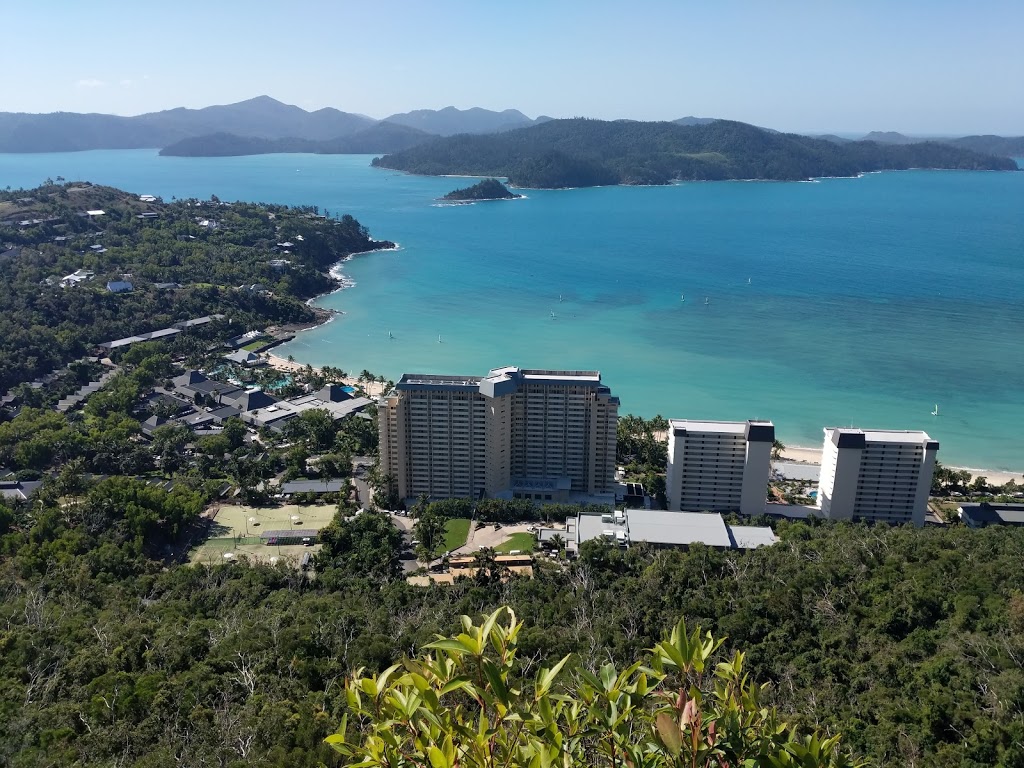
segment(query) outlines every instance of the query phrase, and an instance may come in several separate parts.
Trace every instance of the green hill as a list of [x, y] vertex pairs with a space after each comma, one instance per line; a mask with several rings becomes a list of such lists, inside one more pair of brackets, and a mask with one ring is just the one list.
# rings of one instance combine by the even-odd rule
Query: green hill
[[858, 141], [841, 144], [797, 135], [776, 133], [742, 123], [722, 120], [700, 125], [679, 125], [674, 123], [561, 119], [496, 135], [459, 135], [438, 139], [374, 160], [376, 166], [429, 175], [505, 176], [514, 186], [552, 188], [614, 184], [665, 184], [675, 180], [714, 180], [737, 179], [796, 180], [828, 176], [850, 176], [869, 171], [920, 168], [981, 170], [1016, 170], [1016, 164], [1011, 160], [931, 141], [901, 146]]
[[521, 195], [513, 193], [503, 184], [496, 179], [490, 178], [482, 181], [469, 187], [455, 190], [445, 195], [442, 199], [446, 201], [479, 201], [509, 199], [519, 198]]

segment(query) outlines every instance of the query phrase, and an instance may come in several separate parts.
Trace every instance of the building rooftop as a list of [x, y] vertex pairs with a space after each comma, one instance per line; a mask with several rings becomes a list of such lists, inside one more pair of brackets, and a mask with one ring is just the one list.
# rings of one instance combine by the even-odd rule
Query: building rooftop
[[338, 493], [346, 487], [347, 480], [340, 478], [334, 479], [298, 480], [287, 482], [281, 484], [281, 490], [283, 494], [308, 493]]
[[721, 514], [664, 511], [660, 510], [629, 510], [626, 515], [629, 537], [633, 541], [647, 541], [651, 543], [683, 546], [695, 543], [701, 543], [708, 546], [729, 548], [733, 545]]
[[853, 438], [855, 442], [861, 435], [864, 442], [882, 442], [904, 444], [916, 444], [934, 442], [926, 432], [919, 430], [901, 430], [867, 429], [835, 427], [825, 427], [824, 431], [827, 439], [840, 446], [840, 441], [846, 442], [845, 437]]
[[778, 539], [770, 527], [754, 526], [736, 526], [726, 525], [734, 549], [752, 549], [764, 546], [770, 546], [776, 543]]
[[988, 525], [1004, 525], [1019, 526], [1024, 525], [1024, 504], [1004, 504], [984, 502], [978, 503], [965, 503], [960, 505], [958, 512], [965, 523], [977, 527]]

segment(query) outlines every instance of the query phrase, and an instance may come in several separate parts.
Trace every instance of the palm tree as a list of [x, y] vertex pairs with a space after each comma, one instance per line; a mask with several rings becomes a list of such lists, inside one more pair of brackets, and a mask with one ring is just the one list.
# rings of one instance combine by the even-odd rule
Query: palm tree
[[559, 534], [555, 534], [548, 540], [552, 548], [560, 553], [564, 549], [565, 545], [565, 541], [564, 537]]

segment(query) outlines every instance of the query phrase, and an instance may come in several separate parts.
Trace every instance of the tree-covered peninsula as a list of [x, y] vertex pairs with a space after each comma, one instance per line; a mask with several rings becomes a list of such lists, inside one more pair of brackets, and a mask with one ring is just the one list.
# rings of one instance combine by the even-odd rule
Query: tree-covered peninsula
[[1014, 161], [936, 142], [894, 145], [860, 141], [840, 144], [799, 135], [778, 133], [737, 122], [720, 120], [700, 125], [681, 125], [673, 123], [576, 119], [556, 120], [491, 136], [460, 135], [437, 139], [373, 160], [375, 166], [428, 175], [502, 176], [518, 187], [553, 188], [615, 184], [665, 184], [677, 180], [718, 180], [733, 179], [798, 180], [829, 176], [850, 176], [869, 171], [920, 168], [978, 170], [1017, 170]]
[[[57, 180], [32, 190], [0, 191], [0, 394], [83, 356], [101, 342], [166, 328], [179, 321], [217, 313], [234, 322], [238, 332], [272, 323], [313, 322], [315, 313], [304, 301], [338, 286], [328, 270], [348, 254], [392, 247], [393, 243], [372, 240], [366, 228], [349, 215], [335, 218], [316, 208], [192, 199], [167, 202], [103, 186]], [[130, 285], [131, 290], [111, 291], [107, 284], [112, 281]]]
[[490, 178], [479, 182], [469, 187], [454, 190], [440, 199], [445, 201], [464, 202], [499, 200], [519, 198], [523, 196], [510, 191], [503, 183], [496, 179]]

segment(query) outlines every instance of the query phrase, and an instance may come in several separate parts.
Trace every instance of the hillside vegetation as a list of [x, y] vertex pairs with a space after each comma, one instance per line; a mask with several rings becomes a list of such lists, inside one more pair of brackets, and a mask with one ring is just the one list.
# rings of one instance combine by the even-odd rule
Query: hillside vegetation
[[[216, 199], [147, 203], [122, 190], [83, 183], [51, 183], [37, 189], [0, 192], [0, 394], [83, 355], [103, 341], [164, 328], [185, 319], [221, 312], [237, 324], [238, 332], [270, 323], [310, 322], [315, 316], [304, 300], [333, 289], [337, 282], [327, 274], [330, 267], [347, 254], [387, 247], [390, 243], [375, 241], [351, 215], [329, 220], [316, 209], [252, 203], [224, 203]], [[127, 274], [136, 289], [130, 293], [114, 294], [105, 289], [106, 281]], [[60, 280], [77, 270], [89, 270], [94, 278], [65, 288]], [[158, 289], [156, 283], [176, 283], [180, 289]], [[85, 210], [101, 210], [106, 214], [95, 217], [81, 215]], [[285, 262], [275, 267], [271, 262], [282, 257]], [[263, 290], [239, 289], [258, 284]], [[151, 218], [138, 218], [144, 213], [156, 214]], [[276, 244], [290, 242], [288, 249]]]
[[516, 186], [550, 188], [620, 184], [665, 184], [675, 180], [714, 180], [737, 179], [796, 180], [826, 176], [849, 176], [868, 171], [917, 168], [1016, 170], [1015, 162], [939, 143], [922, 143], [903, 146], [866, 142], [840, 144], [792, 134], [775, 133], [742, 123], [722, 120], [694, 125], [575, 119], [557, 120], [504, 133], [484, 136], [461, 135], [438, 139], [374, 160], [376, 166], [429, 175], [505, 176]]

